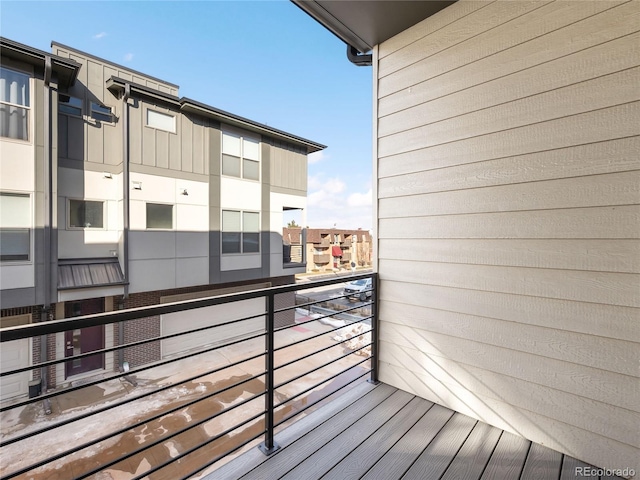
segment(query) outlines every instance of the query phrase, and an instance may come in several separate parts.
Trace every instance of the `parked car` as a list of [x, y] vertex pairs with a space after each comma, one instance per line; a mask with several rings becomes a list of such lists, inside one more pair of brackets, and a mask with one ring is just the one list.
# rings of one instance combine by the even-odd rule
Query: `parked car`
[[347, 283], [344, 289], [343, 294], [347, 296], [348, 299], [357, 299], [361, 301], [366, 301], [366, 299], [372, 295], [372, 281], [371, 277], [366, 279], [361, 279], [357, 280]]

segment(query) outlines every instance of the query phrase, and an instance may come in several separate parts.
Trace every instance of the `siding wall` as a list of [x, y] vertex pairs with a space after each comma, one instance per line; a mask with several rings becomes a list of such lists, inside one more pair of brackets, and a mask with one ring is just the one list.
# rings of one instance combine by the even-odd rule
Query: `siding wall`
[[640, 469], [640, 373], [638, 368], [640, 285], [639, 211], [640, 159], [640, 2], [497, 1], [473, 2], [462, 0], [377, 47], [374, 65], [377, 119], [378, 268], [380, 273], [381, 380], [601, 467]]

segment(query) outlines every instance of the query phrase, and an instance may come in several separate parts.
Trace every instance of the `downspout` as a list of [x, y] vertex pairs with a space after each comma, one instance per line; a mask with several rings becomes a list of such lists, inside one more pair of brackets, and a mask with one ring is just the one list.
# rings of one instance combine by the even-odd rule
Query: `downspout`
[[[129, 244], [130, 212], [129, 185], [130, 169], [129, 155], [130, 151], [129, 106], [128, 101], [131, 94], [131, 87], [129, 83], [125, 83], [123, 97], [122, 95], [123, 105], [122, 119], [123, 137], [123, 262], [124, 286], [123, 304], [128, 297], [129, 283]], [[120, 345], [124, 343], [124, 322], [119, 322], [118, 327], [119, 341]], [[124, 349], [120, 349], [118, 352], [119, 366], [124, 371]]]
[[[44, 223], [43, 227], [44, 243], [43, 253], [44, 257], [44, 293], [43, 316], [40, 321], [48, 321], [51, 317], [51, 292], [53, 287], [51, 261], [53, 257], [52, 233], [53, 203], [52, 199], [53, 181], [52, 129], [51, 86], [52, 63], [51, 56], [46, 55], [44, 69], [44, 104], [43, 108], [44, 154], [43, 162], [44, 176]], [[41, 361], [48, 361], [47, 335], [41, 335], [40, 340]], [[40, 367], [41, 388], [47, 389], [47, 367]]]
[[362, 54], [354, 47], [350, 45], [347, 45], [347, 57], [351, 63], [357, 66], [372, 66], [372, 54]]

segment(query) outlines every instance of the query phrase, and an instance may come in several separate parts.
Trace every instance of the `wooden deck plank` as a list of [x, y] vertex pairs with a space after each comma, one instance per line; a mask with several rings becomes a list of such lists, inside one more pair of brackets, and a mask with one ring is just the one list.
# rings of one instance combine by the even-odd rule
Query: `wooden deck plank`
[[481, 422], [478, 422], [442, 478], [442, 480], [464, 480], [462, 479], [476, 480], [480, 477], [492, 454], [496, 447], [501, 435], [502, 430]]
[[483, 480], [559, 480], [576, 479], [575, 467], [591, 467], [585, 463], [464, 415], [384, 384], [377, 385], [364, 384], [358, 386], [278, 433], [275, 439], [282, 448], [268, 458], [254, 448], [204, 477], [205, 480], [269, 479], [342, 480], [360, 479], [379, 480], [419, 479], [424, 480]]
[[503, 432], [491, 458], [480, 480], [492, 480], [499, 479], [518, 478], [523, 466], [531, 443], [525, 439], [507, 432]]
[[342, 480], [359, 479], [398, 441], [399, 441], [434, 404], [421, 398], [415, 397], [401, 411], [387, 422], [381, 428], [368, 438], [330, 470], [322, 479], [327, 480]]
[[533, 443], [529, 451], [520, 480], [554, 479], [559, 478], [562, 458], [562, 454], [539, 444]]
[[561, 473], [560, 480], [572, 480], [577, 477], [576, 472], [576, 467], [589, 467], [589, 465], [574, 458], [564, 455], [563, 457]]
[[478, 421], [462, 414], [456, 413], [447, 423], [437, 436], [421, 454], [402, 478], [408, 480], [438, 480], [450, 465], [475, 426]]
[[320, 478], [324, 475], [338, 462], [345, 457], [379, 429], [393, 416], [403, 409], [415, 396], [409, 393], [399, 390], [392, 395], [361, 418], [347, 429], [341, 432], [283, 476], [280, 480], [298, 480], [302, 478], [311, 479]]
[[395, 479], [400, 478], [426, 446], [431, 442], [454, 413], [452, 410], [435, 404], [383, 457], [362, 478], [370, 480], [389, 479]]
[[303, 436], [284, 449], [282, 448], [270, 456], [267, 460], [246, 475], [246, 478], [274, 478], [274, 472], [285, 473], [294, 468], [304, 459], [311, 455], [318, 449], [345, 430], [396, 392], [397, 390], [386, 385], [380, 386], [352, 404], [351, 408], [345, 409]]
[[[303, 417], [280, 432], [276, 433], [275, 439], [277, 444], [284, 448], [291, 444], [307, 433], [344, 410], [376, 388], [382, 387], [390, 395], [394, 390], [386, 384], [374, 385], [365, 381], [349, 390], [310, 414]], [[206, 476], [201, 480], [235, 480], [246, 474], [269, 458], [256, 448], [253, 448], [232, 461], [221, 466], [212, 473]]]

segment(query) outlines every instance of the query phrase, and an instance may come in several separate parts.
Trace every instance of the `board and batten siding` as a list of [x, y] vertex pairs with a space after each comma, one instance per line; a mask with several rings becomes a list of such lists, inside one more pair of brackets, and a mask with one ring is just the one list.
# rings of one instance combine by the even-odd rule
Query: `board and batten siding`
[[462, 0], [374, 48], [377, 197], [377, 264], [380, 277], [380, 380], [600, 467], [640, 469], [640, 241], [640, 1], [468, 1]]

